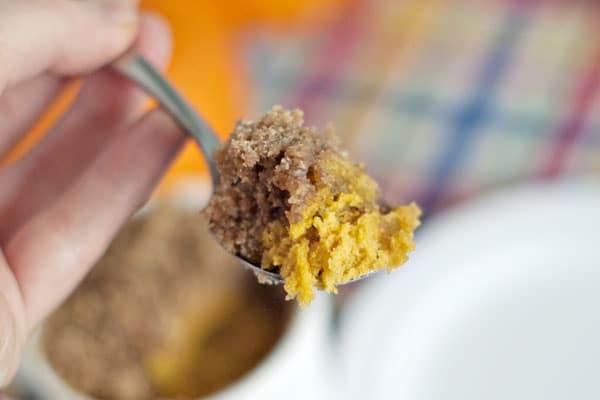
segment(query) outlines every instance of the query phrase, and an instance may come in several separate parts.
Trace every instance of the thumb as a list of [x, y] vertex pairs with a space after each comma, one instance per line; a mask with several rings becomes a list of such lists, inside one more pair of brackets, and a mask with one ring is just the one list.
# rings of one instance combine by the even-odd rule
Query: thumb
[[2, 61], [0, 65], [0, 93], [5, 88], [45, 72], [50, 72], [63, 75], [79, 74], [98, 68], [114, 59], [130, 45], [137, 32], [138, 17], [136, 0], [9, 0], [0, 2], [0, 53]]

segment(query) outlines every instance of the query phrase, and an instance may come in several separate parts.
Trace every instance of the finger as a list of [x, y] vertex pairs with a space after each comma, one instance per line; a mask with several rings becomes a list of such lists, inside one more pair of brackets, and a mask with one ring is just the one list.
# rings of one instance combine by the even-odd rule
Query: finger
[[78, 74], [98, 68], [116, 57], [130, 45], [134, 38], [137, 28], [136, 0], [88, 0], [84, 1], [64, 0], [19, 0], [0, 2], [0, 51], [2, 62], [0, 66], [0, 94], [6, 88], [48, 71], [60, 74]]
[[6, 91], [0, 98], [0, 159], [15, 143], [22, 134], [30, 129], [38, 118], [42, 115], [43, 111], [47, 108], [63, 86], [63, 79], [46, 74], [27, 82], [22, 83]]
[[20, 286], [29, 326], [36, 323], [54, 308], [76, 284], [105, 250], [114, 234], [126, 220], [148, 197], [168, 166], [185, 142], [185, 137], [175, 123], [161, 110], [157, 109], [149, 113], [131, 127], [128, 132], [122, 132], [115, 137], [88, 169], [49, 207], [42, 210], [21, 227], [5, 246], [5, 253]]
[[[123, 126], [127, 125], [140, 113], [143, 94], [133, 86], [109, 70], [99, 72], [87, 81], [73, 106], [62, 119], [30, 154], [6, 171], [2, 180], [4, 192], [0, 194], [0, 218], [2, 222], [0, 229], [0, 241], [5, 241], [8, 236], [41, 208], [50, 204], [91, 163], [105, 143]], [[170, 52], [170, 37], [168, 28], [161, 18], [148, 15], [143, 19], [138, 46], [140, 51], [161, 68], [166, 65]]]
[[2, 253], [0, 251], [0, 388], [6, 386], [16, 371], [18, 364], [19, 355], [25, 336], [22, 321], [17, 319], [17, 315], [23, 315], [23, 309], [18, 287]]

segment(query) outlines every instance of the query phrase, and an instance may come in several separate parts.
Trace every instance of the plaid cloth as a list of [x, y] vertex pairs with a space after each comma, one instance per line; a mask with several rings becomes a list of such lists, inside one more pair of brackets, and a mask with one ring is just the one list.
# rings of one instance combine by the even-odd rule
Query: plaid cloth
[[595, 2], [576, 1], [388, 0], [358, 0], [345, 10], [336, 23], [321, 31], [308, 34], [283, 36], [279, 33], [257, 32], [247, 42], [245, 54], [255, 83], [252, 114], [257, 116], [274, 104], [303, 108], [308, 123], [323, 126], [331, 122], [342, 137], [355, 160], [365, 162], [370, 173], [381, 183], [384, 196], [390, 201], [418, 201], [427, 214], [486, 190], [528, 179], [553, 178], [562, 175], [599, 173], [600, 169], [600, 18], [600, 11]]

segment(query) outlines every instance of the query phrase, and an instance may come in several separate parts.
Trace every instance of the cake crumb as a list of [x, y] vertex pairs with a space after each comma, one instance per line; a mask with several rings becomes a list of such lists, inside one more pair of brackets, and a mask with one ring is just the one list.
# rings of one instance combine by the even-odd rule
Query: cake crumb
[[336, 293], [338, 285], [348, 282], [374, 270], [395, 268], [407, 260], [407, 254], [414, 249], [413, 232], [419, 225], [420, 210], [416, 204], [389, 208], [381, 202], [377, 183], [365, 173], [364, 167], [349, 160], [331, 126], [322, 134], [312, 127], [304, 126], [302, 110], [287, 110], [275, 105], [268, 113], [256, 121], [240, 121], [230, 137], [216, 152], [215, 159], [220, 175], [220, 181], [206, 210], [211, 231], [226, 249], [265, 269], [277, 272], [283, 277], [288, 299], [297, 299], [301, 305], [307, 305], [314, 298], [314, 288]]

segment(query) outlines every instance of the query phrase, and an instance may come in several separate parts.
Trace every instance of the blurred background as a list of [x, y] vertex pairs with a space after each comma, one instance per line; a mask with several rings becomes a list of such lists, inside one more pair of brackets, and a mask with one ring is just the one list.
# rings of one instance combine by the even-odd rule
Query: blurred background
[[[227, 7], [206, 0], [181, 0], [174, 2], [143, 0], [143, 8], [159, 12], [170, 21], [175, 37], [174, 56], [168, 75], [223, 137], [229, 134], [238, 118], [255, 118], [275, 104], [304, 109], [308, 123], [322, 127], [331, 121], [356, 160], [364, 162], [381, 184], [388, 201], [418, 200], [427, 214], [486, 190], [527, 179], [554, 178], [561, 175], [600, 173], [600, 125], [598, 90], [600, 79], [600, 47], [596, 39], [600, 26], [596, 1], [525, 0], [401, 0], [281, 0], [273, 1], [251, 0], [228, 3]], [[203, 174], [204, 165], [198, 151], [190, 144], [167, 176], [166, 187], [180, 176]], [[72, 95], [67, 94], [64, 99], [8, 159], [13, 159], [29, 146]]]
[[[250, 0], [221, 3], [210, 0], [142, 0], [142, 8], [160, 13], [170, 21], [174, 34], [174, 56], [167, 75], [224, 138], [240, 118], [255, 118], [275, 104], [303, 109], [307, 123], [321, 127], [331, 122], [355, 161], [362, 162], [381, 185], [384, 197], [390, 202], [417, 201], [425, 211], [425, 228], [438, 211], [447, 210], [477, 196], [525, 182], [555, 182], [559, 178], [600, 177], [600, 4], [594, 1], [538, 0]], [[163, 194], [182, 179], [205, 176], [205, 168], [200, 154], [193, 144], [189, 144], [166, 176], [158, 192]], [[77, 89], [76, 83], [4, 162], [10, 162], [24, 152], [68, 103]]]

